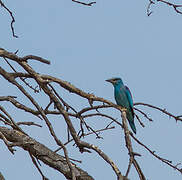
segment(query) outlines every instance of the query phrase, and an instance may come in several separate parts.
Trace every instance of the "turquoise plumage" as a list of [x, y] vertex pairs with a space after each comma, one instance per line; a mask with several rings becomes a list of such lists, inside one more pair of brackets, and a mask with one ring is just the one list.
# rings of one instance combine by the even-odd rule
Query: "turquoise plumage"
[[112, 83], [114, 87], [114, 94], [117, 105], [118, 105], [127, 109], [126, 114], [126, 116], [130, 125], [131, 128], [136, 135], [136, 128], [134, 122], [134, 118], [133, 101], [132, 96], [130, 91], [128, 87], [124, 85], [122, 79], [120, 78], [111, 78], [113, 79], [109, 79], [105, 81]]

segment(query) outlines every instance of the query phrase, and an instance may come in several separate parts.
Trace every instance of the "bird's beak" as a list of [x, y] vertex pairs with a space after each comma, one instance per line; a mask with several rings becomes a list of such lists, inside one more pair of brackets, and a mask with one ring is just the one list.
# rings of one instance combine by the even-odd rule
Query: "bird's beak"
[[112, 79], [106, 79], [108, 80], [104, 80], [111, 83], [113, 83]]

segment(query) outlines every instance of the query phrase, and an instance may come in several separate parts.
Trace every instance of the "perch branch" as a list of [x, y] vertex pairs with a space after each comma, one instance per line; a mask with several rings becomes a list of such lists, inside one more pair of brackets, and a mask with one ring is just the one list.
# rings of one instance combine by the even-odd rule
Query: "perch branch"
[[[126, 109], [121, 109], [122, 122], [124, 130], [125, 138], [125, 143], [128, 150], [128, 151], [130, 158], [130, 162], [128, 163], [132, 163], [134, 166], [139, 176], [140, 180], [146, 180], [146, 179], [139, 165], [134, 156], [138, 155], [138, 153], [134, 153], [133, 150], [131, 141], [130, 137], [130, 133], [128, 129], [126, 114]], [[128, 175], [130, 168], [131, 165], [130, 164], [126, 173], [126, 175]]]

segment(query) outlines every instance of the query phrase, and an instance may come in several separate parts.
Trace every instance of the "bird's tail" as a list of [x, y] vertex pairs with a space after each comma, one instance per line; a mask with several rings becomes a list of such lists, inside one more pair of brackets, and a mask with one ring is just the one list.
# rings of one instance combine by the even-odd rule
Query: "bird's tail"
[[126, 113], [128, 121], [133, 132], [136, 134], [136, 128], [134, 122], [134, 118], [132, 114], [132, 113], [127, 111], [127, 113]]

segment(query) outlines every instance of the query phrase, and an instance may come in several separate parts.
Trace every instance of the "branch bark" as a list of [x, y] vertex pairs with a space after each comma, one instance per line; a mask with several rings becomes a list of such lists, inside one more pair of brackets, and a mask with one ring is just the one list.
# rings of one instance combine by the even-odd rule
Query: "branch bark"
[[[0, 132], [5, 136], [8, 141], [12, 143], [12, 146], [18, 146], [22, 148], [30, 153], [36, 158], [52, 168], [55, 169], [64, 175], [67, 179], [71, 179], [72, 175], [70, 169], [66, 160], [64, 157], [54, 152], [48, 148], [44, 145], [38, 142], [34, 139], [29, 136], [24, 134], [19, 131], [0, 126]], [[76, 180], [93, 180], [93, 176], [92, 178], [86, 171], [84, 171], [75, 165], [77, 164], [71, 163], [71, 164], [74, 169]], [[3, 138], [1, 137], [0, 137], [1, 139]]]

